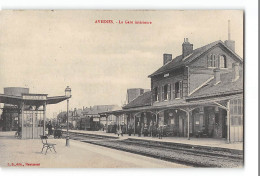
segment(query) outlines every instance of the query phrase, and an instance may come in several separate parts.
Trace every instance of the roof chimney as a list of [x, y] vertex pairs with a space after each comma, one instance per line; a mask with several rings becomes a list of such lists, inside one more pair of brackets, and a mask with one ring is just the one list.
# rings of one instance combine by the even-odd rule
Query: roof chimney
[[163, 54], [163, 65], [164, 65], [171, 61], [172, 59], [172, 54]]
[[233, 63], [232, 66], [232, 71], [233, 75], [232, 78], [232, 82], [233, 82], [239, 79], [239, 63]]
[[228, 40], [227, 40], [224, 42], [227, 47], [231, 49], [231, 50], [235, 52], [235, 41], [231, 40], [230, 25], [230, 20], [228, 20]]
[[221, 82], [220, 79], [220, 70], [221, 69], [217, 68], [213, 70], [214, 74], [214, 85], [215, 85]]
[[189, 55], [193, 52], [193, 44], [190, 44], [188, 40], [188, 38], [184, 38], [184, 41], [182, 45], [182, 54], [183, 58]]

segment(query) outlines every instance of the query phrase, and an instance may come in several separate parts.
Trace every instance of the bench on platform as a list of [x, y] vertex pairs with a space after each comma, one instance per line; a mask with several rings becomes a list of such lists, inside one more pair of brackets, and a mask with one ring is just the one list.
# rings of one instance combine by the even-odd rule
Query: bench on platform
[[47, 140], [48, 138], [48, 137], [44, 135], [40, 135], [41, 140], [43, 145], [41, 153], [42, 153], [44, 148], [46, 148], [46, 150], [45, 155], [46, 155], [48, 150], [49, 150], [53, 151], [51, 150], [52, 148], [55, 152], [56, 154], [55, 145], [57, 144], [50, 143], [49, 144]]

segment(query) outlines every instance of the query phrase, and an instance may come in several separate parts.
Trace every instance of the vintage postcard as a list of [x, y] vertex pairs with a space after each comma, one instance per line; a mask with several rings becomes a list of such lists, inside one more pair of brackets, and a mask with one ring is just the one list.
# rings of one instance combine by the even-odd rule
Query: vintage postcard
[[199, 167], [222, 168], [244, 168], [244, 81], [243, 10], [2, 10], [0, 16], [0, 166], [6, 168], [146, 168], [184, 168]]

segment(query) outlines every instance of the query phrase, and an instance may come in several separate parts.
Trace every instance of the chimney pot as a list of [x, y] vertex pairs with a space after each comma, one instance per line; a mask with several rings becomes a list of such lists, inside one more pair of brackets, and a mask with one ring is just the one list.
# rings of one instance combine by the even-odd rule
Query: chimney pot
[[214, 83], [215, 85], [219, 83], [220, 81], [220, 70], [221, 69], [217, 68], [213, 70], [214, 74]]
[[235, 41], [231, 40], [230, 25], [230, 20], [228, 20], [228, 40], [227, 40], [224, 42], [226, 46], [230, 49], [235, 52]]
[[188, 42], [188, 38], [185, 39], [184, 37], [184, 43], [182, 45], [182, 54], [183, 58], [189, 55], [193, 52], [193, 44], [191, 44]]

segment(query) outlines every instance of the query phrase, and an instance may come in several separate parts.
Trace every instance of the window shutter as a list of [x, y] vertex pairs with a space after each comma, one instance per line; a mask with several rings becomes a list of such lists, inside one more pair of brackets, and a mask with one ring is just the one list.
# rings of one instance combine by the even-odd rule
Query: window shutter
[[211, 67], [214, 67], [214, 57], [212, 53], [211, 56]]
[[181, 99], [183, 95], [182, 85], [182, 81], [180, 81], [179, 83], [179, 87], [180, 97]]
[[155, 88], [153, 88], [153, 90], [152, 94], [153, 92], [152, 96], [152, 100], [155, 101], [156, 101], [155, 92]]
[[168, 100], [171, 100], [171, 84], [168, 84], [168, 90], [167, 88], [168, 92]]
[[212, 61], [213, 63], [213, 55], [211, 54], [209, 55], [208, 56], [208, 67], [212, 67], [213, 65]]
[[172, 98], [175, 99], [176, 98], [175, 93], [175, 83], [173, 83], [173, 85], [172, 90], [173, 88], [172, 93]]
[[207, 67], [209, 67], [209, 55], [207, 55]]
[[220, 56], [218, 55], [216, 59], [216, 67], [219, 68], [220, 68], [220, 64], [219, 66], [220, 61], [218, 60], [220, 60]]
[[160, 87], [158, 85], [158, 101], [161, 101], [161, 95], [162, 93]]
[[218, 56], [216, 55], [214, 55], [214, 67], [218, 68]]
[[156, 101], [159, 101], [159, 86], [156, 87], [157, 91], [157, 94], [155, 95], [156, 97]]
[[161, 99], [163, 102], [164, 98], [164, 86], [162, 86], [162, 99]]
[[216, 58], [215, 54], [213, 54], [212, 65], [214, 67], [216, 67]]

